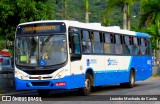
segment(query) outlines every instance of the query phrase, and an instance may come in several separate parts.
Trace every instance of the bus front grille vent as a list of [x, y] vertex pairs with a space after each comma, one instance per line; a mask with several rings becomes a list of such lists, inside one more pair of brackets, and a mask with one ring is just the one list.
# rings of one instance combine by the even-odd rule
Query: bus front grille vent
[[31, 82], [32, 86], [49, 86], [50, 82], [48, 81], [46, 82]]
[[[41, 79], [47, 79], [51, 79], [53, 77], [41, 77]], [[39, 77], [29, 77], [29, 79], [40, 79]]]

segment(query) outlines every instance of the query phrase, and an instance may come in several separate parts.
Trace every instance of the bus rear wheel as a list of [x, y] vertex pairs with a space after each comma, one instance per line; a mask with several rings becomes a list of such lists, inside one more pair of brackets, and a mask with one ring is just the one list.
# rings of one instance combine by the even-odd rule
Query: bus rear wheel
[[122, 87], [133, 88], [135, 84], [135, 74], [133, 70], [131, 70], [130, 73], [129, 82], [125, 83], [121, 83], [120, 86]]
[[38, 93], [41, 97], [45, 97], [49, 95], [50, 94], [50, 90], [37, 90]]
[[91, 93], [92, 83], [93, 79], [92, 75], [87, 73], [86, 76], [85, 80], [85, 84], [84, 88], [80, 89], [79, 91], [80, 91], [82, 95], [87, 96]]

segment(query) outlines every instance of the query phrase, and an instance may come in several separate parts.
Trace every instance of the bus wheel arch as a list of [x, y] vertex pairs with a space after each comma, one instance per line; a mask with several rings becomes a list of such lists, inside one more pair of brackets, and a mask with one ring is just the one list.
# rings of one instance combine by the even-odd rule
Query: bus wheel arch
[[129, 78], [129, 82], [124, 83], [120, 83], [121, 88], [122, 87], [133, 88], [135, 84], [135, 73], [136, 75], [135, 70], [133, 67], [130, 69]]
[[135, 70], [134, 68], [131, 68], [130, 73], [128, 85], [129, 88], [133, 88], [135, 84], [135, 73], [136, 75]]
[[86, 72], [86, 74], [85, 79], [87, 76], [87, 74], [91, 75], [92, 79], [91, 80], [91, 85], [94, 86], [94, 73], [92, 69], [88, 69]]
[[87, 96], [91, 93], [92, 85], [93, 87], [94, 78], [92, 69], [88, 69], [86, 72], [85, 76], [84, 87], [80, 89], [79, 90], [82, 95]]

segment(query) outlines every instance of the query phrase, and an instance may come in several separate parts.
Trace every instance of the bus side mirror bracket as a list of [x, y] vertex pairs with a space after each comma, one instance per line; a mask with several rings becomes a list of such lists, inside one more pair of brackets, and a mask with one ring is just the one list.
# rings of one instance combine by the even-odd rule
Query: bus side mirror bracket
[[81, 58], [81, 54], [71, 54], [71, 61], [74, 61], [82, 59]]

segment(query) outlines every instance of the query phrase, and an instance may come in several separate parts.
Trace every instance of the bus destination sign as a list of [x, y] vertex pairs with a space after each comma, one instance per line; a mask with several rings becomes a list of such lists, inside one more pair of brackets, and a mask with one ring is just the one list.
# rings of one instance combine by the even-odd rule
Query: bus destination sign
[[51, 25], [53, 26], [44, 26], [30, 27], [26, 27], [25, 26], [24, 31], [28, 32], [31, 31], [38, 31], [51, 30], [57, 30], [55, 29], [59, 27], [55, 26]]
[[19, 26], [18, 25], [17, 31], [17, 35], [34, 34], [38, 34], [51, 33], [62, 33], [66, 32], [65, 26], [64, 23], [37, 23], [35, 24], [30, 24]]

